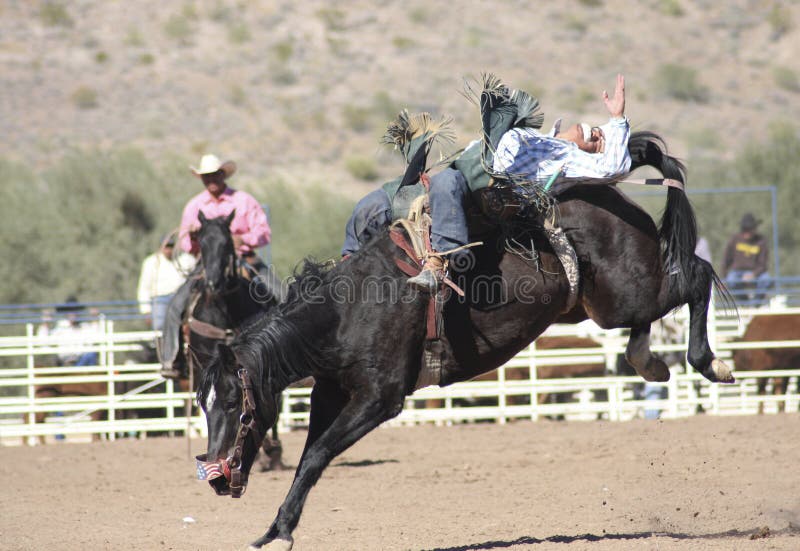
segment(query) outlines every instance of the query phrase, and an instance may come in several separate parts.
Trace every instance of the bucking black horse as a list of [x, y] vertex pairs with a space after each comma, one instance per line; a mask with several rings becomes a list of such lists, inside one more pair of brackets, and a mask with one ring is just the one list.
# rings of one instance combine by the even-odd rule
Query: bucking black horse
[[[199, 215], [200, 226], [198, 237], [201, 255], [199, 264], [176, 294], [172, 302], [182, 306], [175, 307], [171, 304], [160, 348], [163, 374], [187, 380], [191, 368], [195, 381], [199, 381], [210, 358], [214, 357], [217, 343], [230, 343], [235, 335], [255, 316], [270, 311], [280, 301], [272, 286], [266, 286], [255, 271], [245, 278], [241, 271], [249, 269], [238, 261], [229, 227], [235, 213], [208, 220], [201, 211]], [[271, 437], [265, 434], [263, 445], [264, 459], [262, 463], [265, 470], [282, 469], [282, 447], [274, 424]]]
[[[262, 435], [273, 423], [279, 409], [275, 396], [293, 382], [312, 374], [316, 382], [311, 395], [310, 425], [306, 443], [290, 490], [267, 532], [252, 544], [255, 548], [290, 549], [306, 497], [330, 461], [373, 429], [401, 412], [406, 397], [415, 390], [423, 364], [428, 298], [405, 285], [407, 276], [395, 262], [406, 254], [384, 233], [345, 261], [328, 270], [309, 262], [298, 276], [286, 301], [243, 332], [230, 346], [218, 345], [218, 355], [205, 372], [197, 393], [208, 417], [209, 436], [207, 453], [197, 459], [223, 473], [209, 482], [218, 494], [242, 495]], [[558, 197], [559, 222], [578, 254], [581, 278], [577, 304], [565, 314], [570, 283], [545, 237], [534, 235], [538, 264], [506, 250], [501, 232], [483, 237], [484, 244], [475, 250], [476, 266], [463, 275], [464, 299], [453, 294], [443, 307], [441, 338], [443, 347], [439, 385], [447, 385], [502, 366], [553, 323], [576, 322], [590, 318], [603, 328], [631, 328], [626, 356], [641, 376], [650, 381], [668, 380], [668, 366], [649, 352], [650, 323], [687, 302], [691, 311], [688, 361], [710, 381], [733, 382], [730, 369], [713, 354], [707, 339], [706, 318], [712, 287], [720, 283], [711, 265], [695, 255], [696, 225], [693, 210], [683, 190], [670, 188], [660, 227], [615, 186], [580, 186], [569, 189]], [[630, 139], [634, 168], [646, 165], [657, 167], [666, 177], [685, 182], [683, 165], [667, 154], [662, 141], [653, 134], [639, 133]]]

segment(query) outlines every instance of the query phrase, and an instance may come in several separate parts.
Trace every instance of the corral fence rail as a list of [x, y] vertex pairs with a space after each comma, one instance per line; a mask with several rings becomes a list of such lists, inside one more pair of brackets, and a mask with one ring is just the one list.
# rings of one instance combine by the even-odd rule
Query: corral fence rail
[[[160, 377], [159, 366], [152, 357], [155, 331], [119, 331], [115, 320], [99, 314], [94, 334], [69, 337], [37, 334], [36, 325], [27, 322], [21, 335], [0, 337], [0, 435], [0, 445], [100, 436], [107, 439], [163, 433], [187, 433], [200, 437], [206, 434], [205, 420], [193, 404], [193, 394]], [[736, 373], [737, 385], [712, 385], [690, 368], [673, 367], [671, 381], [653, 386], [667, 387], [666, 397], [645, 401], [637, 388], [644, 382], [638, 377], [607, 375], [602, 377], [546, 379], [536, 377], [539, 367], [596, 363], [605, 364], [607, 373], [614, 373], [619, 355], [623, 353], [627, 337], [624, 330], [602, 331], [589, 321], [575, 326], [555, 325], [544, 336], [577, 336], [593, 338], [598, 347], [540, 350], [535, 342], [497, 371], [496, 380], [474, 381], [421, 389], [408, 398], [404, 411], [386, 425], [441, 424], [481, 421], [504, 423], [511, 420], [550, 417], [584, 420], [603, 418], [618, 422], [641, 416], [645, 410], [657, 410], [664, 419], [694, 415], [700, 410], [717, 415], [755, 414], [763, 403], [766, 413], [775, 412], [781, 403], [789, 410], [797, 410], [799, 404], [797, 366], [786, 366], [783, 370]], [[800, 347], [800, 341], [737, 342], [750, 318], [757, 313], [800, 314], [800, 308], [768, 309], [741, 309], [738, 317], [710, 311], [709, 330], [713, 349], [728, 362], [734, 349]], [[310, 388], [298, 387], [285, 390], [280, 426], [283, 430], [307, 426]], [[55, 366], [53, 358], [66, 348], [73, 352], [97, 352], [97, 366]], [[789, 390], [785, 395], [755, 395], [758, 378], [790, 377]], [[686, 351], [686, 342], [652, 346], [655, 352]], [[41, 394], [41, 389], [64, 384], [65, 395]], [[685, 309], [670, 316], [675, 324], [688, 325]], [[565, 401], [539, 403], [543, 395], [567, 397]], [[510, 377], [512, 371], [523, 369], [525, 378]], [[78, 392], [87, 385], [94, 385], [92, 394]]]

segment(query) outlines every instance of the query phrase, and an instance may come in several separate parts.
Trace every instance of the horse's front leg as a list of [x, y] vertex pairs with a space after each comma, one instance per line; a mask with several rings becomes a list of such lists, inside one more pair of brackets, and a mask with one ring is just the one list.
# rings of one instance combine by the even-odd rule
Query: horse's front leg
[[259, 549], [266, 545], [266, 549], [288, 551], [293, 545], [292, 533], [299, 520], [307, 495], [331, 460], [384, 421], [398, 414], [402, 407], [404, 394], [397, 393], [398, 399], [387, 400], [384, 388], [381, 393], [374, 387], [361, 389], [342, 405], [342, 392], [334, 385], [326, 385], [319, 380], [312, 393], [309, 435], [291, 487], [272, 524], [266, 533], [252, 544], [251, 548]]

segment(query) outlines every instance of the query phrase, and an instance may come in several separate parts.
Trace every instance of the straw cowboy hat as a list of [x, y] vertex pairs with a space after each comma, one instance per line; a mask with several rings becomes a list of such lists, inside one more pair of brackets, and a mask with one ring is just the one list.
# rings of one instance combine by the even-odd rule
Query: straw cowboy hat
[[205, 174], [212, 174], [220, 170], [224, 172], [226, 177], [232, 176], [236, 170], [236, 164], [230, 160], [223, 163], [216, 155], [211, 154], [207, 154], [202, 156], [198, 167], [191, 166], [189, 167], [193, 174], [197, 176], [201, 176]]

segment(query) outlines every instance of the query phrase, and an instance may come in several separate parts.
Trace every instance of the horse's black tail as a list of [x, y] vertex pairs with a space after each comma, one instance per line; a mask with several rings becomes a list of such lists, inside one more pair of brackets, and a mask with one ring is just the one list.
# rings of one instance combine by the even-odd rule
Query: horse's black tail
[[[666, 206], [660, 223], [659, 236], [664, 248], [665, 271], [673, 275], [670, 279], [671, 286], [682, 296], [692, 289], [692, 276], [696, 264], [697, 224], [694, 211], [684, 191], [669, 186]], [[639, 131], [631, 134], [629, 145], [632, 162], [631, 170], [644, 166], [650, 166], [660, 171], [664, 177], [678, 180], [686, 187], [685, 166], [676, 158], [669, 155], [664, 140], [657, 134], [647, 131]], [[735, 302], [723, 283], [709, 263], [705, 269], [709, 270], [711, 282], [722, 300], [724, 308], [735, 310]]]
[[[690, 287], [688, 279], [691, 275], [697, 240], [697, 225], [693, 209], [685, 193], [680, 189], [669, 187], [667, 201], [660, 224], [659, 233], [664, 249], [665, 270], [674, 276], [672, 280], [681, 293]], [[685, 167], [679, 160], [667, 154], [667, 147], [662, 138], [653, 132], [640, 131], [632, 133], [629, 143], [629, 149], [632, 160], [632, 170], [644, 166], [650, 166], [659, 170], [665, 178], [675, 179], [686, 185]]]
[[[664, 248], [665, 270], [672, 275], [671, 283], [682, 297], [691, 287], [691, 281], [695, 259], [695, 249], [697, 241], [697, 225], [694, 211], [684, 191], [669, 186], [666, 206], [660, 224], [659, 235]], [[686, 185], [685, 166], [677, 159], [668, 154], [666, 145], [662, 138], [653, 132], [640, 131], [632, 133], [629, 142], [629, 149], [632, 160], [632, 170], [644, 166], [650, 166], [660, 171], [664, 177], [677, 180]], [[734, 305], [730, 295], [719, 277], [709, 265], [711, 272], [711, 280], [727, 307]]]

